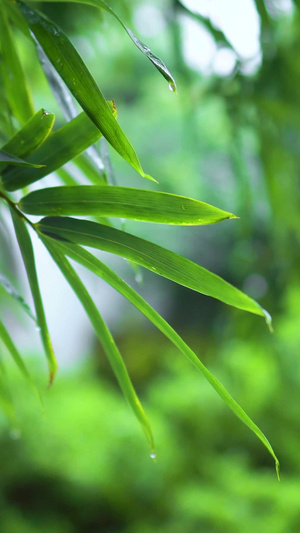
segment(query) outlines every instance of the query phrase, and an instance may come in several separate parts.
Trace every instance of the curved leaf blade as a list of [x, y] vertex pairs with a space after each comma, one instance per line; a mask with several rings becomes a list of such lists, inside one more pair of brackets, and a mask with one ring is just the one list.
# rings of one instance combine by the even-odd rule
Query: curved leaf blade
[[[110, 8], [108, 4], [102, 0], [59, 0], [60, 3], [65, 2], [69, 2], [83, 4], [93, 6], [104, 10], [112, 15], [121, 25], [127, 33], [130, 38], [137, 47], [150, 61], [155, 67], [163, 76], [167, 81], [173, 92], [176, 92], [177, 89], [175, 80], [171, 73], [165, 64], [160, 58], [153, 54], [149, 47], [142, 42], [123, 22], [112, 8]], [[49, 2], [58, 1], [56, 0], [43, 0]]]
[[[53, 113], [50, 113], [43, 109], [41, 109], [36, 113], [35, 113], [23, 127], [8, 141], [0, 149], [13, 156], [23, 158], [28, 157], [33, 152], [46, 140], [52, 129], [54, 123], [55, 117]], [[0, 163], [0, 171], [3, 169]]]
[[167, 322], [133, 289], [108, 267], [89, 252], [77, 245], [60, 241], [59, 245], [64, 254], [88, 269], [101, 278], [121, 294], [160, 330], [187, 358], [204, 376], [218, 394], [232, 411], [261, 441], [275, 460], [277, 474], [279, 479], [279, 462], [269, 441], [257, 425], [252, 420], [235, 400], [231, 396], [223, 386], [207, 368], [201, 361], [193, 351]]
[[48, 188], [32, 192], [19, 202], [20, 209], [26, 213], [37, 215], [88, 215], [109, 216], [165, 224], [190, 225], [213, 224], [229, 218], [237, 218], [232, 214], [205, 203], [185, 197], [167, 193], [115, 186], [110, 187], [96, 186], [78, 186], [76, 187], [58, 187]]
[[77, 274], [66, 258], [61, 253], [58, 246], [51, 240], [44, 237], [42, 239], [49, 252], [69, 284], [77, 296], [84, 308], [106, 353], [110, 364], [117, 380], [124, 395], [132, 409], [142, 428], [149, 443], [151, 450], [151, 454], [155, 454], [154, 443], [151, 427], [143, 408], [135, 391], [121, 355], [107, 326], [100, 314], [93, 300]]
[[101, 137], [101, 133], [84, 112], [66, 124], [50, 135], [34, 154], [29, 157], [29, 162], [39, 161], [43, 164], [43, 168], [29, 170], [24, 168], [14, 169], [10, 168], [3, 171], [2, 180], [3, 185], [6, 190], [13, 191], [26, 186], [41, 179], [47, 175], [61, 167], [79, 154]]
[[264, 317], [268, 321], [270, 316], [257, 302], [221, 278], [189, 260], [173, 252], [155, 244], [122, 231], [93, 222], [65, 217], [45, 217], [36, 226], [40, 232], [75, 243], [104, 250], [128, 259], [162, 276], [205, 295], [210, 296], [232, 306]]
[[40, 328], [41, 337], [48, 362], [49, 370], [49, 385], [51, 385], [55, 376], [57, 369], [57, 362], [53, 350], [48, 329], [40, 291], [36, 270], [33, 249], [30, 237], [27, 229], [23, 221], [13, 208], [10, 208], [13, 222], [17, 239], [25, 267], [34, 303], [37, 318], [37, 322]]
[[50, 61], [73, 95], [86, 113], [108, 141], [118, 153], [144, 177], [153, 179], [144, 173], [136, 153], [123, 131], [114, 117], [108, 104], [82, 59], [72, 44], [62, 30], [54, 23], [37, 11], [18, 0], [17, 4], [21, 12], [27, 21], [29, 27]]

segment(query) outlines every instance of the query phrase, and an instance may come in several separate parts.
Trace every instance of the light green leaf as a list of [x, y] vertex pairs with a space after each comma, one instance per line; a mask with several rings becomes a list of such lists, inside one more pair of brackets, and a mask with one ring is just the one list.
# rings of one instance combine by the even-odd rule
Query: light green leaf
[[[31, 117], [27, 123], [8, 141], [1, 147], [1, 150], [16, 157], [24, 158], [29, 156], [33, 152], [46, 140], [52, 129], [55, 118], [54, 114], [48, 112], [43, 109], [41, 109]], [[5, 165], [6, 164], [0, 165], [0, 171], [2, 170]]]
[[275, 460], [277, 474], [279, 479], [279, 462], [268, 440], [256, 424], [250, 418], [240, 406], [230, 395], [223, 386], [199, 359], [192, 350], [176, 332], [146, 301], [133, 289], [118, 276], [108, 267], [90, 253], [79, 246], [60, 241], [59, 245], [63, 253], [88, 269], [105, 281], [121, 294], [142, 313], [172, 342], [205, 377], [211, 385], [234, 413], [262, 442]]
[[5, 4], [2, 3], [0, 11], [0, 39], [2, 58], [1, 66], [3, 74], [6, 93], [12, 112], [22, 126], [28, 120], [34, 112], [34, 108], [32, 99], [24, 72], [19, 58], [15, 39], [12, 35], [7, 16]]
[[19, 204], [20, 209], [26, 213], [37, 215], [92, 215], [117, 217], [158, 223], [184, 225], [212, 224], [228, 218], [237, 218], [232, 214], [205, 203], [185, 197], [167, 193], [115, 186], [111, 187], [95, 186], [78, 186], [76, 187], [54, 187], [32, 192], [21, 200]]
[[13, 191], [39, 180], [62, 166], [83, 151], [100, 137], [101, 133], [84, 112], [50, 135], [47, 139], [34, 154], [29, 157], [30, 162], [40, 161], [45, 167], [28, 171], [27, 169], [8, 169], [3, 172], [2, 183], [6, 190]]
[[17, 5], [27, 21], [28, 25], [42, 48], [56, 70], [80, 105], [115, 150], [143, 176], [152, 179], [144, 173], [136, 153], [123, 131], [114, 117], [108, 104], [88, 69], [78, 53], [67, 37], [58, 26], [37, 11], [18, 0]]
[[51, 385], [55, 376], [57, 369], [57, 364], [51, 343], [47, 325], [36, 271], [33, 249], [29, 234], [25, 224], [18, 213], [12, 208], [10, 208], [16, 235], [26, 271], [33, 299], [37, 318], [37, 322], [39, 326], [42, 340], [48, 362], [49, 370], [49, 385]]
[[229, 305], [264, 317], [269, 322], [270, 318], [267, 312], [254, 300], [228, 283], [220, 277], [187, 259], [175, 253], [155, 244], [119, 230], [92, 222], [65, 217], [46, 217], [36, 225], [37, 229], [43, 233], [75, 243], [104, 250], [128, 259], [145, 267], [152, 271], [173, 281], [203, 294], [213, 297]]
[[33, 382], [31, 377], [23, 360], [17, 349], [8, 332], [3, 323], [0, 320], [0, 338], [6, 347], [12, 358], [22, 374], [29, 384], [30, 386], [37, 396], [40, 402], [43, 408], [43, 403], [40, 395], [37, 388]]
[[107, 3], [102, 0], [43, 0], [47, 2], [59, 1], [60, 3], [67, 2], [75, 3], [84, 4], [100, 8], [111, 14], [122, 26], [125, 30], [133, 42], [142, 53], [146, 55], [151, 62], [164, 77], [168, 81], [170, 88], [173, 92], [176, 92], [176, 84], [174, 79], [171, 73], [167, 67], [162, 60], [152, 53], [152, 51], [126, 26], [118, 16], [115, 11], [112, 10]]
[[12, 296], [22, 307], [25, 312], [36, 322], [36, 318], [34, 316], [32, 311], [29, 306], [25, 301], [23, 298], [15, 288], [9, 279], [1, 273], [0, 274], [0, 284], [8, 294]]
[[38, 164], [36, 164], [28, 162], [18, 157], [12, 155], [1, 150], [0, 151], [0, 164], [4, 162], [4, 166], [10, 165], [23, 167], [38, 168], [42, 167], [44, 165]]
[[61, 253], [58, 246], [52, 240], [42, 237], [44, 243], [51, 255], [82, 304], [88, 316], [104, 349], [116, 378], [125, 397], [129, 403], [143, 430], [150, 445], [151, 450], [151, 454], [155, 454], [153, 437], [151, 427], [133, 386], [121, 355], [107, 326], [103, 320], [94, 302], [75, 271], [65, 257]]

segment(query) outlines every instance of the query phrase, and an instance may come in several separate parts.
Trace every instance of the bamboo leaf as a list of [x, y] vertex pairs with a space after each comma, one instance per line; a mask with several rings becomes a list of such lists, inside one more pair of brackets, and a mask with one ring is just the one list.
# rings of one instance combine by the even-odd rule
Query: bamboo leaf
[[78, 155], [97, 140], [98, 140], [102, 133], [95, 126], [84, 112], [50, 135], [47, 139], [34, 154], [29, 157], [30, 162], [40, 161], [45, 167], [28, 171], [28, 169], [7, 169], [3, 172], [2, 181], [3, 185], [7, 190], [12, 191], [22, 188], [34, 182], [39, 180], [59, 168]]
[[[52, 129], [55, 118], [54, 114], [48, 112], [41, 108], [37, 113], [35, 113], [23, 127], [10, 139], [1, 148], [1, 150], [16, 157], [23, 158], [28, 157], [33, 152], [46, 140]], [[3, 164], [2, 166], [0, 162], [0, 171], [7, 165]]]
[[33, 249], [30, 237], [27, 229], [19, 214], [12, 208], [10, 208], [16, 235], [26, 271], [33, 299], [37, 318], [37, 322], [40, 328], [41, 337], [48, 362], [49, 370], [49, 385], [51, 385], [55, 376], [57, 369], [57, 364], [51, 343], [47, 325], [36, 271]]
[[1, 273], [0, 274], [0, 284], [8, 294], [12, 296], [22, 307], [25, 312], [36, 322], [36, 319], [30, 307], [16, 289], [8, 278]]
[[270, 443], [258, 426], [250, 418], [240, 406], [231, 396], [223, 386], [199, 359], [193, 351], [176, 332], [142, 297], [107, 266], [89, 252], [79, 246], [60, 241], [59, 245], [64, 254], [88, 269], [105, 281], [121, 294], [160, 330], [187, 358], [204, 376], [218, 394], [232, 411], [261, 441], [275, 460], [277, 474], [279, 479], [279, 462]]
[[60, 253], [59, 248], [52, 240], [42, 237], [44, 243], [69, 284], [72, 288], [83, 306], [106, 353], [110, 364], [122, 391], [132, 409], [142, 428], [150, 445], [151, 450], [151, 454], [155, 454], [153, 437], [151, 427], [133, 386], [121, 355], [107, 326], [103, 320], [94, 302], [75, 271], [65, 257]]
[[28, 84], [19, 58], [15, 40], [12, 35], [8, 22], [5, 5], [3, 5], [0, 10], [0, 39], [2, 55], [2, 69], [6, 93], [11, 108], [15, 116], [22, 126], [34, 113], [34, 108]]
[[12, 155], [1, 150], [0, 151], [0, 164], [4, 162], [4, 166], [10, 165], [23, 167], [38, 168], [42, 167], [44, 165], [38, 164], [36, 164], [28, 162], [18, 157]]
[[[122, 21], [115, 12], [105, 1], [101, 0], [57, 0], [61, 3], [65, 2], [69, 2], [90, 5], [104, 10], [112, 15], [121, 25], [127, 33], [132, 41], [137, 47], [151, 62], [164, 77], [168, 81], [170, 89], [174, 92], [176, 92], [176, 84], [174, 79], [171, 73], [167, 67], [162, 60], [152, 53], [148, 46], [143, 43]], [[56, 0], [43, 0], [49, 2], [58, 1]]]
[[122, 231], [93, 222], [65, 217], [45, 217], [36, 226], [38, 231], [51, 236], [86, 246], [97, 248], [126, 258], [145, 267], [150, 270], [175, 282], [201, 293], [219, 300], [234, 307], [259, 315], [264, 316], [268, 324], [270, 324], [270, 316], [257, 302], [221, 278], [189, 260], [175, 253], [155, 244]]
[[59, 27], [40, 13], [18, 0], [17, 4], [21, 12], [27, 21], [29, 27], [50, 61], [73, 95], [83, 109], [115, 150], [143, 176], [152, 179], [144, 173], [136, 153], [123, 131], [114, 117], [108, 104], [82, 59], [72, 44], [67, 37]]
[[0, 320], [0, 338], [6, 347], [12, 358], [19, 369], [21, 373], [28, 383], [37, 396], [43, 409], [43, 403], [40, 395], [31, 377], [23, 360], [9, 334], [3, 323]]
[[21, 200], [19, 204], [20, 209], [26, 213], [37, 215], [89, 215], [110, 216], [159, 223], [170, 224], [189, 225], [212, 224], [228, 218], [237, 218], [232, 214], [205, 203], [185, 197], [167, 193], [115, 186], [111, 187], [95, 186], [78, 186], [76, 187], [58, 187], [48, 188], [32, 192]]

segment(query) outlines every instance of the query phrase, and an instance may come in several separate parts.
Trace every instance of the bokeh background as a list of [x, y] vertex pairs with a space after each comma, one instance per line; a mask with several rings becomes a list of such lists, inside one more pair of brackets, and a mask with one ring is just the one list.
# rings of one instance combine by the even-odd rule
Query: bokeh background
[[[162, 227], [125, 222], [127, 230], [175, 250], [217, 273], [258, 300], [273, 315], [274, 335], [270, 335], [263, 321], [142, 271], [135, 272], [125, 261], [105, 257], [171, 323], [267, 435], [281, 461], [281, 483], [277, 481], [272, 459], [259, 441], [231, 413], [197, 371], [125, 301], [97, 279], [87, 279], [103, 315], [109, 323], [153, 425], [157, 447], [157, 462], [151, 461], [145, 441], [110, 372], [102, 350], [77, 302], [36, 242], [40, 281], [60, 369], [53, 389], [46, 391], [47, 372], [35, 328], [3, 291], [0, 295], [0, 309], [16, 332], [18, 342], [44, 395], [45, 415], [3, 351], [1, 359], [9, 385], [17, 414], [13, 425], [0, 413], [0, 530], [4, 533], [95, 533], [99, 532], [154, 533], [222, 533], [247, 532], [298, 533], [300, 529], [300, 407], [299, 343], [300, 339], [299, 221], [300, 47], [300, 1], [287, 0], [133, 0], [111, 0], [111, 6], [154, 52], [164, 59], [177, 80], [178, 94], [174, 94], [113, 18], [85, 5], [40, 4], [40, 8], [66, 31], [90, 68], [106, 97], [116, 101], [119, 121], [133, 143], [147, 172], [159, 180], [159, 186], [143, 181], [119, 157], [111, 153], [115, 184], [153, 188], [199, 198], [238, 215], [241, 219], [201, 228]], [[18, 36], [25, 66], [34, 89], [36, 105], [56, 112], [58, 125], [62, 117], [34, 56], [34, 50]], [[22, 275], [17, 254], [13, 250], [4, 220], [0, 221], [1, 270], [18, 279]], [[26, 296], [25, 282], [18, 287]]]

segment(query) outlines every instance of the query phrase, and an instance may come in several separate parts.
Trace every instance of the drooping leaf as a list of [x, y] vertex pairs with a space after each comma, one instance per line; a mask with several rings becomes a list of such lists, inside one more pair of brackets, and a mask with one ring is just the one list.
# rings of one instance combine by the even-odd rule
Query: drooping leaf
[[[48, 112], [41, 108], [37, 113], [35, 113], [23, 127], [8, 141], [1, 147], [1, 150], [16, 157], [23, 158], [28, 157], [33, 152], [38, 149], [41, 144], [46, 140], [52, 129], [55, 118], [54, 114]], [[4, 163], [0, 164], [0, 171], [7, 165]]]
[[162, 60], [152, 53], [148, 46], [143, 43], [123, 22], [116, 13], [105, 1], [101, 0], [43, 0], [49, 2], [58, 1], [61, 3], [65, 2], [69, 2], [90, 5], [104, 10], [109, 13], [120, 23], [127, 33], [133, 42], [142, 53], [146, 55], [151, 62], [164, 77], [168, 82], [170, 87], [173, 92], [176, 92], [176, 84], [174, 79], [171, 73], [167, 67]]
[[42, 399], [34, 383], [20, 354], [6, 328], [0, 320], [0, 338], [6, 347], [12, 358], [19, 369], [21, 373], [37, 396], [43, 408]]
[[17, 5], [27, 21], [28, 25], [54, 67], [80, 105], [115, 150], [144, 177], [152, 178], [144, 173], [136, 153], [123, 131], [114, 117], [108, 104], [82, 59], [68, 38], [60, 28], [42, 14], [18, 0]]
[[25, 224], [19, 215], [13, 208], [10, 208], [17, 239], [23, 260], [27, 275], [34, 303], [37, 318], [37, 322], [40, 329], [41, 337], [48, 362], [49, 370], [49, 385], [51, 385], [57, 370], [57, 362], [53, 350], [49, 334], [40, 291], [36, 270], [33, 249], [29, 234]]
[[7, 16], [5, 4], [2, 3], [0, 11], [0, 39], [2, 58], [1, 66], [3, 74], [6, 93], [12, 112], [22, 126], [34, 113], [34, 107], [28, 84], [19, 58], [15, 39], [12, 35]]
[[93, 215], [117, 217], [158, 223], [184, 225], [212, 224], [230, 218], [237, 218], [232, 214], [205, 203], [185, 197], [161, 192], [122, 187], [79, 186], [77, 187], [54, 187], [32, 192], [21, 200], [19, 204], [20, 209], [26, 213], [37, 215]]
[[24, 167], [37, 168], [41, 168], [43, 165], [28, 162], [18, 157], [12, 155], [1, 150], [0, 151], [0, 165], [2, 162], [5, 166], [10, 165]]
[[24, 299], [19, 293], [8, 278], [1, 273], [0, 274], [0, 284], [8, 294], [12, 296], [22, 307], [25, 312], [35, 321], [36, 321], [36, 319], [30, 307], [25, 301]]
[[6, 190], [13, 191], [22, 188], [34, 182], [39, 180], [62, 166], [83, 151], [100, 137], [101, 133], [84, 112], [51, 134], [35, 153], [29, 157], [29, 162], [40, 161], [44, 166], [43, 168], [30, 170], [24, 169], [16, 169], [10, 168], [3, 171], [2, 182]]
[[42, 239], [51, 255], [82, 304], [87, 314], [104, 349], [116, 378], [125, 397], [129, 403], [143, 430], [150, 445], [151, 453], [155, 454], [152, 432], [150, 424], [133, 386], [121, 355], [107, 326], [103, 320], [94, 302], [76, 272], [52, 240], [43, 237]]
[[43, 233], [75, 243], [104, 250], [128, 259], [145, 267], [150, 270], [175, 282], [198, 292], [217, 299], [231, 306], [265, 317], [266, 321], [270, 323], [270, 318], [267, 312], [254, 300], [221, 278], [189, 260], [175, 253], [155, 244], [122, 231], [93, 222], [65, 217], [46, 217], [36, 225], [37, 229]]
[[176, 332], [141, 296], [100, 260], [78, 245], [60, 241], [59, 246], [63, 253], [88, 269], [105, 281], [121, 294], [157, 327], [187, 358], [204, 376], [219, 395], [233, 412], [261, 441], [275, 460], [277, 474], [279, 478], [279, 462], [270, 443], [263, 433], [259, 428], [250, 418], [235, 400], [231, 396], [223, 386], [199, 359], [193, 351]]

